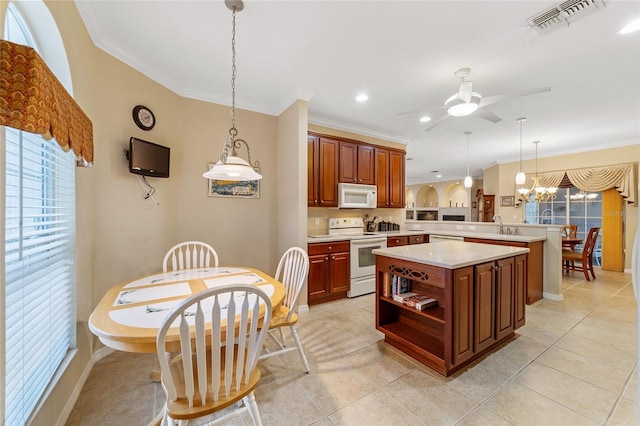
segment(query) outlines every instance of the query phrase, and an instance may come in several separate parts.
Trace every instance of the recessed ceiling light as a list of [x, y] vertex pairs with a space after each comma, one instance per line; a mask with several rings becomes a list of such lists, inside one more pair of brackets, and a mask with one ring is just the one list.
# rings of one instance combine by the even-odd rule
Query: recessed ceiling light
[[437, 174], [436, 176], [437, 178], [441, 178], [442, 176], [442, 174]]
[[640, 30], [640, 19], [638, 19], [623, 27], [619, 32], [619, 34], [627, 34]]
[[424, 116], [419, 119], [420, 122], [427, 122], [431, 121], [431, 117], [428, 116]]
[[356, 101], [360, 102], [364, 102], [368, 100], [368, 95], [367, 95], [363, 93], [358, 95], [357, 94]]

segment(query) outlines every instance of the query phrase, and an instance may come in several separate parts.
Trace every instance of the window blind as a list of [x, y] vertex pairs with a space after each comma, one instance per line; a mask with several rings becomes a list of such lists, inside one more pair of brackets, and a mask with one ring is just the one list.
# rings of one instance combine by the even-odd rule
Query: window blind
[[41, 136], [6, 127], [5, 278], [6, 286], [5, 339], [5, 425], [24, 425], [45, 391], [66, 353], [75, 343], [75, 160], [73, 152], [64, 153], [57, 144], [45, 141]]

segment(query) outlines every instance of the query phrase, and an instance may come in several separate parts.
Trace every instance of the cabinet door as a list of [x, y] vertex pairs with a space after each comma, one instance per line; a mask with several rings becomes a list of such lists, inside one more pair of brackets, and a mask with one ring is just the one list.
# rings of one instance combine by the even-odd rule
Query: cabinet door
[[525, 304], [527, 291], [526, 288], [528, 270], [527, 259], [527, 255], [520, 255], [515, 257], [514, 286], [514, 329], [517, 329], [525, 324]]
[[332, 293], [348, 291], [350, 286], [350, 256], [348, 252], [330, 254], [330, 261], [329, 291]]
[[473, 341], [473, 325], [474, 321], [473, 314], [474, 308], [473, 304], [474, 290], [474, 268], [472, 266], [459, 269], [453, 271], [453, 281], [451, 285], [452, 296], [451, 300], [453, 304], [451, 308], [451, 331], [452, 335], [451, 358], [451, 362], [454, 366], [471, 358], [474, 354]]
[[474, 327], [475, 351], [479, 352], [490, 346], [496, 342], [495, 311], [495, 281], [496, 271], [495, 262], [489, 262], [475, 266], [475, 289], [474, 312]]
[[404, 160], [405, 156], [403, 153], [395, 151], [389, 151], [389, 207], [401, 208], [405, 205], [404, 201], [405, 195], [405, 181]]
[[372, 146], [366, 145], [358, 145], [357, 154], [357, 182], [361, 184], [375, 185], [375, 150]]
[[308, 137], [308, 206], [317, 206], [319, 203], [318, 197], [319, 181], [319, 174], [318, 153], [317, 154], [318, 146], [318, 138], [310, 135]]
[[308, 295], [310, 303], [315, 298], [328, 294], [327, 284], [329, 275], [329, 255], [325, 254], [315, 255], [309, 256], [310, 266], [309, 265], [308, 284]]
[[338, 177], [338, 163], [339, 141], [327, 138], [320, 137], [318, 152], [319, 158], [318, 162], [319, 166], [319, 191], [318, 196], [319, 200], [318, 205], [324, 207], [337, 207], [338, 203], [338, 193], [337, 189]]
[[357, 170], [358, 172], [357, 144], [346, 142], [340, 141], [339, 166], [339, 182], [344, 183], [358, 183]]
[[375, 150], [375, 184], [377, 187], [377, 207], [381, 208], [388, 207], [389, 191], [389, 151], [385, 149], [377, 148]]
[[496, 339], [500, 340], [504, 337], [511, 335], [514, 331], [514, 275], [515, 263], [514, 258], [509, 258], [496, 261], [498, 267], [497, 271], [496, 288]]

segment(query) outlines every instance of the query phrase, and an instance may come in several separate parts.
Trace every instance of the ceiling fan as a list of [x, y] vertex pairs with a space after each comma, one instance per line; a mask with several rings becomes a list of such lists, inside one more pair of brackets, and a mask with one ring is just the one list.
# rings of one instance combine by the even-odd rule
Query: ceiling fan
[[[458, 92], [449, 97], [440, 109], [444, 109], [447, 113], [441, 116], [427, 127], [424, 131], [429, 131], [444, 120], [451, 116], [456, 117], [461, 117], [473, 114], [479, 117], [495, 123], [499, 122], [503, 119], [483, 107], [520, 97], [551, 91], [551, 87], [543, 87], [523, 90], [509, 93], [484, 97], [478, 93], [472, 90], [472, 82], [464, 80], [471, 72], [471, 68], [461, 68], [454, 73], [460, 81]], [[425, 111], [419, 110], [417, 111], [412, 111], [396, 114], [399, 115], [410, 114]]]

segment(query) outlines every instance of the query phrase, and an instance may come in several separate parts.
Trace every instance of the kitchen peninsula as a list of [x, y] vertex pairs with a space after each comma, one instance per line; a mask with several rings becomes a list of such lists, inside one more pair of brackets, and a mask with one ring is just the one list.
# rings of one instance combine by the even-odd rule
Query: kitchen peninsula
[[[376, 257], [376, 328], [385, 334], [385, 341], [440, 373], [447, 376], [514, 336], [515, 330], [525, 324], [525, 295], [528, 248], [456, 241], [452, 241], [391, 247], [372, 250]], [[435, 299], [438, 304], [422, 311], [394, 300], [393, 294], [398, 288], [393, 284], [401, 281], [407, 283], [409, 291]]]

